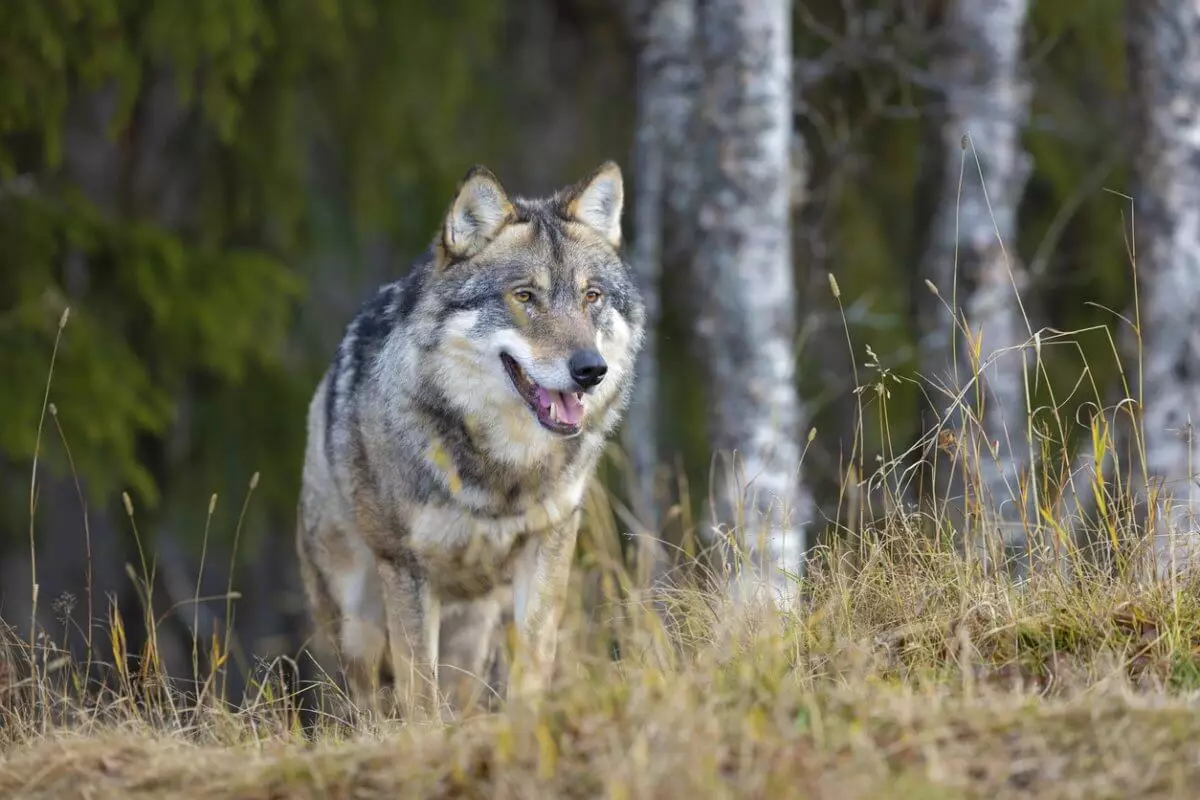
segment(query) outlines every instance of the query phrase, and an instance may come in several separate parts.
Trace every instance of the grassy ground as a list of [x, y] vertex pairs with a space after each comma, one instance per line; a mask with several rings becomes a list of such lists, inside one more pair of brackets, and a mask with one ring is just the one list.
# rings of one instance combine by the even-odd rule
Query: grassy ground
[[[864, 562], [853, 570], [830, 558], [812, 569], [801, 614], [730, 608], [700, 590], [681, 590], [668, 597], [665, 626], [637, 599], [575, 608], [568, 620], [555, 690], [540, 710], [516, 708], [420, 728], [330, 713], [308, 732], [299, 728], [289, 700], [267, 685], [238, 709], [190, 703], [131, 676], [97, 701], [79, 702], [67, 669], [41, 660], [35, 677], [20, 647], [10, 648], [0, 695], [0, 797], [90, 798], [491, 797], [1080, 797], [1189, 797], [1200, 778], [1200, 717], [1194, 700], [1200, 679], [1200, 595], [1191, 588], [1100, 576], [1069, 580], [1043, 573], [1021, 584], [987, 576], [952, 550], [916, 534], [863, 543]], [[618, 639], [623, 658], [614, 661], [602, 631]], [[595, 575], [583, 570], [576, 580], [580, 599]]]

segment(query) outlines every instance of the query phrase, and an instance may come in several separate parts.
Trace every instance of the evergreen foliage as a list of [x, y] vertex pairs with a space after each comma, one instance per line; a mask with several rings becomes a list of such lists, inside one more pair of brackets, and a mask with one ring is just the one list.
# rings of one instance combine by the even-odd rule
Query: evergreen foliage
[[[500, 9], [490, 0], [449, 0], [441, 3], [308, 0], [57, 0], [0, 5], [0, 301], [0, 373], [8, 379], [0, 406], [0, 452], [16, 464], [34, 456], [46, 377], [63, 308], [71, 306], [49, 393], [76, 466], [93, 502], [128, 488], [139, 507], [154, 507], [177, 485], [186, 503], [201, 508], [212, 490], [240, 497], [252, 472], [262, 470], [267, 506], [283, 513], [293, 506], [306, 400], [329, 352], [309, 331], [315, 324], [305, 299], [317, 253], [334, 253], [349, 277], [360, 241], [373, 234], [392, 235], [406, 254], [423, 245], [451, 185], [476, 153], [466, 146], [472, 114], [480, 112], [480, 72], [491, 56]], [[62, 474], [67, 455], [49, 418], [42, 436], [43, 462]], [[5, 503], [11, 523], [24, 517], [21, 504]]]
[[[531, 10], [496, 0], [211, 0], [44, 0], [0, 3], [0, 373], [0, 451], [16, 479], [5, 482], [0, 530], [25, 531], [28, 475], [59, 318], [71, 306], [49, 394], [89, 498], [96, 506], [129, 489], [137, 506], [175, 515], [176, 529], [197, 534], [210, 492], [222, 494], [230, 532], [250, 474], [263, 473], [254, 506], [286, 528], [294, 506], [306, 403], [358, 294], [355, 279], [372, 243], [386, 241], [396, 275], [433, 231], [451, 187], [468, 165], [536, 151], [563, 133], [544, 132], [534, 90], [518, 85], [508, 21]], [[911, 281], [928, 218], [930, 146], [922, 130], [938, 99], [925, 71], [942, 3], [931, 0], [818, 0], [795, 4], [795, 47], [803, 83], [797, 123], [807, 145], [812, 190], [801, 213], [825, 236], [821, 253], [795, 249], [805, 317], [798, 349], [803, 394], [812, 402], [818, 442], [832, 457], [810, 472], [817, 484], [837, 479], [838, 419], [850, 404], [824, 380], [847, 356], [839, 324], [812, 312], [833, 313], [823, 273], [834, 270], [848, 303], [852, 341], [870, 344], [885, 366], [904, 374], [912, 365]], [[1046, 323], [1062, 329], [1108, 324], [1129, 297], [1129, 266], [1121, 227], [1122, 199], [1098, 188], [1125, 188], [1124, 0], [1035, 0], [1025, 47], [1036, 93], [1026, 144], [1035, 166], [1021, 210], [1022, 241], [1007, 244], [1027, 262], [1047, 255], [1033, 290]], [[706, 486], [710, 464], [703, 429], [704, 390], [681, 349], [691, 314], [670, 276], [664, 318], [662, 435], [669, 458], [680, 452], [693, 486]], [[581, 122], [556, 149], [578, 151], [580, 170], [599, 157], [627, 158], [628, 118], [593, 94], [574, 98]], [[628, 41], [589, 0], [546, 0], [542, 13], [562, 25], [593, 26], [597, 45], [580, 57], [597, 76], [629, 58]], [[890, 432], [866, 431], [868, 453], [915, 434], [916, 385], [892, 386]], [[41, 461], [67, 475], [67, 456], [53, 422], [45, 421]], [[1064, 349], [1046, 353], [1063, 389], [1078, 382], [1082, 362]], [[1085, 356], [1099, 386], [1110, 382], [1107, 338], [1096, 333]], [[836, 349], [814, 338], [812, 318], [833, 326]]]

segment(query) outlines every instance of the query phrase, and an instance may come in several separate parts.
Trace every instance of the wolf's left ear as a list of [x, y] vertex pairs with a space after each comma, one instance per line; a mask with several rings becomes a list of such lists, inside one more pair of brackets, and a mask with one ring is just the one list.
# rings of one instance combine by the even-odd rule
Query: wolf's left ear
[[567, 203], [567, 212], [569, 216], [599, 232], [615, 248], [619, 248], [622, 240], [621, 219], [623, 208], [623, 177], [619, 167], [614, 161], [607, 161], [588, 177], [574, 188]]
[[499, 181], [487, 167], [477, 166], [472, 168], [460, 183], [454, 200], [444, 222], [442, 243], [448, 257], [455, 259], [464, 259], [478, 254], [500, 231], [512, 216], [513, 207]]

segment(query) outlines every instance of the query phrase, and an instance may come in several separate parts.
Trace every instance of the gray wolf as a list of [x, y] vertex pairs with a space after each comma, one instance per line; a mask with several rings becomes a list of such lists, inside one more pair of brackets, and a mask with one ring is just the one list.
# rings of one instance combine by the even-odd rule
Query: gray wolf
[[[482, 675], [501, 613], [509, 602], [516, 636], [508, 694], [536, 698], [550, 680], [584, 494], [606, 442], [624, 415], [634, 383], [634, 365], [643, 337], [644, 307], [622, 247], [623, 178], [618, 165], [607, 161], [585, 179], [543, 198], [510, 197], [492, 172], [477, 165], [461, 180], [438, 235], [404, 278], [379, 289], [352, 320], [310, 403], [296, 541], [306, 598], [317, 626], [344, 666], [354, 701], [373, 703], [382, 684], [392, 683], [391, 710], [417, 715], [440, 711], [439, 675], [451, 666], [457, 674]], [[452, 614], [457, 628], [443, 637], [441, 621]]]

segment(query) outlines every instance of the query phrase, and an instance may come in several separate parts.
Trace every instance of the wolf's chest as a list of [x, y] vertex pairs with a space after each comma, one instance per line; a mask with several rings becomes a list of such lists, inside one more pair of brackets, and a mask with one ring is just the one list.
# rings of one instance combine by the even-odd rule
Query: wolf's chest
[[528, 504], [517, 514], [494, 515], [473, 510], [458, 504], [423, 505], [414, 511], [409, 523], [409, 548], [425, 567], [428, 579], [449, 594], [465, 597], [477, 596], [511, 580], [513, 562], [519, 553], [530, 541], [570, 521], [582, 497], [582, 482], [579, 487], [573, 486], [553, 497]]

